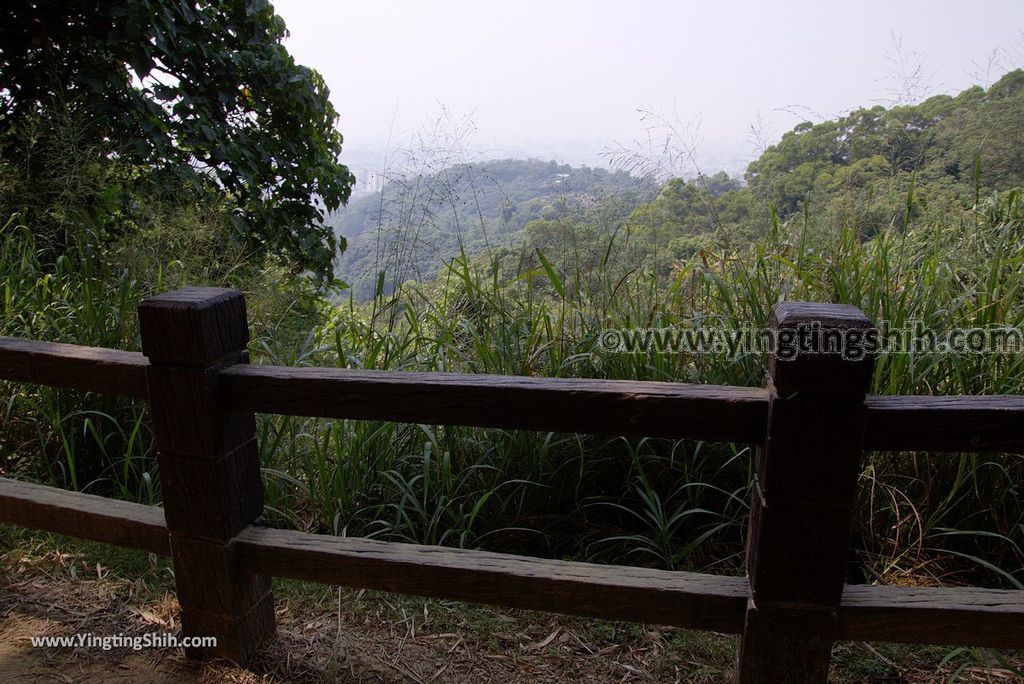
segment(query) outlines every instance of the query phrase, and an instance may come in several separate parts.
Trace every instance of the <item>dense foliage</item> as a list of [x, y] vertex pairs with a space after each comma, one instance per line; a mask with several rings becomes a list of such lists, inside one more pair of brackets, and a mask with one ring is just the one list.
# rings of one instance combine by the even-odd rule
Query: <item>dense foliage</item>
[[[88, 151], [91, 163], [108, 169], [108, 181], [84, 199], [92, 222], [117, 223], [115, 213], [131, 211], [134, 198], [125, 186], [138, 187], [141, 175], [151, 181], [143, 195], [162, 188], [178, 198], [197, 194], [200, 202], [223, 198], [230, 206], [233, 236], [261, 255], [274, 255], [328, 278], [337, 247], [335, 236], [323, 223], [325, 210], [334, 210], [349, 197], [353, 178], [338, 161], [342, 140], [326, 86], [317, 72], [296, 64], [281, 43], [287, 30], [267, 0], [188, 1], [142, 0], [131, 2], [73, 0], [32, 2], [20, 1], [5, 4], [5, 18], [0, 24], [0, 149], [4, 160], [22, 168], [21, 185], [5, 193], [4, 211], [24, 210], [36, 230], [46, 230], [46, 211], [66, 189], [52, 183], [61, 154]], [[60, 230], [48, 236], [64, 247]], [[56, 135], [70, 126], [72, 135]]]
[[832, 226], [847, 226], [861, 237], [871, 237], [890, 227], [940, 221], [951, 211], [975, 205], [979, 198], [993, 191], [1017, 188], [1024, 182], [1024, 70], [1007, 74], [986, 91], [976, 86], [954, 97], [940, 94], [912, 107], [858, 109], [839, 119], [798, 125], [747, 167], [745, 188], [720, 175], [684, 181], [676, 178], [663, 185], [656, 201], [638, 207], [626, 224], [643, 266], [666, 273], [679, 262], [712, 245], [736, 246], [765, 235], [774, 218], [785, 221], [806, 210]]
[[[763, 355], [610, 354], [597, 339], [607, 328], [716, 326], [729, 330], [765, 325], [772, 304], [783, 299], [854, 303], [878, 321], [919, 320], [934, 330], [984, 325], [1024, 328], [1023, 74], [1015, 71], [990, 88], [901, 108], [860, 110], [841, 120], [798, 127], [751, 165], [744, 183], [721, 174], [655, 183], [615, 173], [512, 160], [447, 166], [398, 181], [335, 218], [354, 248], [341, 263], [357, 297], [333, 307], [307, 281], [261, 261], [227, 231], [238, 197], [226, 189], [189, 194], [191, 185], [153, 160], [116, 156], [85, 122], [84, 144], [74, 147], [85, 110], [39, 107], [8, 135], [0, 169], [0, 209], [14, 216], [0, 230], [1, 334], [128, 348], [137, 348], [134, 307], [148, 292], [199, 282], [240, 287], [249, 295], [256, 363], [590, 377], [759, 385], [765, 377]], [[324, 532], [661, 566], [740, 572], [750, 487], [750, 448], [740, 445], [265, 416], [259, 421], [261, 458], [272, 522]], [[1024, 461], [1007, 455], [874, 454], [865, 460], [850, 580], [873, 578], [902, 583], [960, 581], [1024, 588]], [[6, 386], [0, 424], [0, 472], [152, 503], [159, 502], [159, 476], [142, 405], [29, 386]], [[1019, 355], [885, 355], [876, 366], [874, 393], [1024, 393], [1024, 359]], [[28, 121], [55, 143], [24, 147]], [[32, 183], [47, 188], [29, 208], [24, 202]]]
[[[980, 325], [1024, 327], [1024, 207], [1017, 192], [1008, 192], [938, 223], [886, 231], [864, 242], [850, 229], [802, 221], [779, 224], [768, 236], [741, 250], [714, 251], [686, 264], [669, 283], [656, 284], [656, 274], [563, 278], [552, 293], [544, 270], [502, 283], [464, 258], [456, 260], [438, 282], [380, 298], [374, 316], [354, 306], [334, 309], [302, 335], [286, 335], [279, 322], [296, 320], [288, 305], [304, 295], [263, 289], [251, 293], [256, 362], [367, 368], [688, 381], [751, 385], [763, 382], [765, 358], [753, 356], [606, 353], [597, 340], [607, 327], [718, 326], [729, 330], [765, 324], [771, 305], [784, 297], [856, 304], [876, 320], [920, 320], [935, 331]], [[276, 524], [350, 535], [672, 567], [740, 569], [750, 487], [750, 448], [655, 439], [636, 439], [266, 416], [260, 418], [260, 445], [270, 509]], [[864, 464], [852, 581], [876, 577], [900, 583], [955, 579], [998, 586], [1024, 586], [1024, 461], [1013, 455], [874, 454]], [[156, 502], [160, 482], [142, 405], [26, 386], [10, 389], [0, 420], [0, 468], [65, 486]], [[11, 289], [0, 320], [0, 334], [135, 347], [133, 312], [139, 293], [127, 277], [90, 271], [89, 245], [76, 246], [53, 269], [37, 262], [30, 232], [11, 224], [4, 228], [0, 271]], [[877, 366], [874, 393], [1024, 393], [1024, 359], [1019, 355], [886, 355]]]
[[942, 221], [950, 212], [968, 208], [993, 191], [1015, 188], [1024, 182], [1024, 74], [1021, 70], [1010, 72], [987, 90], [975, 86], [954, 97], [941, 94], [914, 106], [860, 108], [839, 119], [797, 126], [750, 164], [743, 180], [719, 174], [669, 179], [658, 186], [653, 179], [550, 163], [510, 160], [449, 166], [392, 180], [378, 193], [365, 195], [331, 219], [336, 231], [351, 242], [338, 264], [357, 302], [393, 292], [407, 280], [433, 281], [443, 263], [465, 253], [480, 265], [495, 266], [500, 280], [516, 279], [525, 269], [542, 267], [544, 257], [556, 264], [572, 264], [573, 277], [594, 279], [609, 271], [622, 275], [637, 270], [659, 274], [661, 284], [669, 283], [674, 270], [704, 252], [743, 247], [765, 237], [773, 226], [809, 211], [817, 224], [848, 227], [863, 240], [890, 228]]

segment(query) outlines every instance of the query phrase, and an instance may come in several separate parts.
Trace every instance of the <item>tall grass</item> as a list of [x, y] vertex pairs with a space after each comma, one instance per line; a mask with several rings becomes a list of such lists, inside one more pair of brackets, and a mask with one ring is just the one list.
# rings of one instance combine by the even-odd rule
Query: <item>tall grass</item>
[[[0, 425], [4, 438], [0, 442], [0, 466], [6, 472], [17, 472], [77, 490], [87, 490], [98, 487], [115, 491], [124, 498], [149, 502], [155, 501], [155, 461], [149, 451], [149, 428], [142, 405], [107, 397], [42, 388], [15, 387], [6, 382]], [[126, 272], [112, 276], [101, 269], [88, 232], [79, 235], [75, 244], [47, 267], [40, 263], [34, 234], [12, 217], [0, 230], [0, 271], [2, 275], [3, 307], [0, 317], [0, 334], [4, 335], [114, 348], [135, 347], [135, 307], [140, 297], [138, 285]]]
[[[51, 246], [40, 245], [35, 232], [17, 214], [0, 226], [0, 335], [137, 351], [139, 347], [136, 312], [138, 301], [151, 293], [192, 284], [207, 284], [239, 287], [247, 291], [253, 332], [263, 338], [273, 335], [280, 345], [298, 349], [323, 304], [310, 296], [310, 284], [270, 267], [258, 272], [242, 256], [217, 247], [209, 236], [216, 228], [212, 219], [190, 217], [190, 207], [175, 207], [161, 214], [154, 210], [155, 225], [118, 243], [84, 228], [54, 257]], [[147, 503], [159, 503], [159, 475], [153, 453], [149, 419], [143, 403], [106, 396], [11, 383], [0, 383], [0, 472], [35, 479], [76, 490], [109, 494]]]
[[[703, 253], [677, 268], [670, 283], [658, 283], [656, 273], [639, 271], [624, 277], [611, 268], [599, 276], [544, 257], [510, 280], [497, 277], [498, 268], [482, 259], [456, 258], [435, 286], [408, 286], [363, 308], [352, 303], [337, 309], [311, 340], [303, 362], [361, 368], [617, 378], [755, 385], [763, 381], [765, 358], [757, 356], [614, 355], [601, 352], [597, 337], [609, 327], [719, 326], [728, 330], [766, 325], [772, 304], [785, 298], [855, 304], [876, 320], [899, 326], [913, 319], [936, 331], [978, 326], [1024, 327], [1022, 211], [1019, 193], [1008, 193], [938, 225], [897, 226], [865, 242], [852, 230], [816, 224], [812, 214], [770, 229], [766, 238], [740, 252]], [[664, 566], [739, 567], [750, 479], [749, 447], [619, 438], [287, 418], [265, 420], [263, 444], [273, 502], [293, 522], [339, 533], [635, 562]], [[1024, 580], [1024, 507], [1021, 503], [1024, 464], [1014, 456], [873, 454], [865, 462], [856, 548], [861, 575], [903, 581], [970, 580], [1017, 586]], [[1024, 358], [1020, 355], [967, 355], [886, 355], [877, 363], [875, 393], [968, 394], [1024, 392]]]
[[[593, 377], [756, 385], [764, 381], [764, 357], [610, 354], [600, 350], [599, 335], [608, 328], [690, 326], [734, 329], [765, 325], [775, 301], [797, 299], [855, 304], [876, 320], [897, 325], [914, 319], [935, 330], [984, 325], [1024, 328], [1024, 214], [1019, 193], [1007, 193], [935, 225], [896, 226], [865, 242], [851, 229], [819, 224], [812, 211], [785, 224], [772, 223], [763, 239], [745, 248], [701, 252], [671, 273], [629, 265], [630, 234], [609, 235], [601, 270], [550, 255], [524, 254], [513, 277], [502, 276], [500, 264], [464, 255], [452, 261], [436, 284], [405, 286], [362, 307], [351, 301], [327, 311], [306, 333], [277, 326], [292, 315], [281, 305], [276, 318], [257, 317], [252, 351], [257, 362], [381, 369]], [[270, 512], [275, 522], [323, 532], [660, 566], [740, 571], [751, 474], [750, 446], [663, 440], [265, 416], [258, 426]], [[908, 582], [965, 581], [1015, 587], [1024, 582], [1024, 458], [999, 455], [884, 454], [871, 454], [864, 462], [853, 575]], [[82, 489], [103, 487], [135, 500], [156, 501], [155, 473], [144, 412], [130, 402], [108, 407], [97, 398], [8, 386], [3, 417], [3, 468]], [[86, 240], [49, 269], [36, 263], [28, 232], [8, 223], [0, 266], [4, 279], [3, 334], [131, 348], [135, 343], [133, 310], [142, 289], [125, 274], [90, 275], [91, 251]], [[1024, 356], [961, 356], [932, 354], [882, 356], [873, 382], [876, 393], [1024, 393]], [[317, 305], [294, 298], [301, 310], [315, 312]]]

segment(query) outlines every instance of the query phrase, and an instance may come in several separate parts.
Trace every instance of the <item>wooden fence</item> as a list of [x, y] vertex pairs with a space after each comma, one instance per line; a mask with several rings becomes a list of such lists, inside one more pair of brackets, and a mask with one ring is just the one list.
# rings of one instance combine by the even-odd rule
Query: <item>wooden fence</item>
[[[270, 576], [513, 607], [740, 634], [736, 682], [825, 682], [834, 640], [867, 640], [1011, 648], [1024, 647], [1024, 592], [973, 588], [905, 588], [843, 584], [861, 456], [865, 450], [920, 450], [938, 452], [1024, 452], [1024, 398], [1015, 396], [962, 397], [866, 396], [874, 359], [849, 361], [832, 354], [803, 354], [790, 361], [771, 360], [767, 389], [668, 383], [256, 366], [247, 365], [248, 332], [244, 300], [236, 290], [191, 287], [150, 298], [139, 306], [143, 354], [0, 337], [0, 379], [76, 389], [149, 401], [164, 502], [161, 509], [0, 478], [0, 521], [171, 556], [184, 635], [218, 637], [216, 648], [189, 652], [195, 657], [223, 656], [244, 664], [275, 628]], [[255, 412], [293, 415], [567, 432], [629, 434], [757, 444], [745, 578], [549, 560], [494, 553], [315, 535], [254, 526], [264, 507], [254, 420]], [[873, 324], [855, 307], [787, 302], [773, 309], [772, 324], [779, 332], [815, 323], [822, 330], [867, 331]]]

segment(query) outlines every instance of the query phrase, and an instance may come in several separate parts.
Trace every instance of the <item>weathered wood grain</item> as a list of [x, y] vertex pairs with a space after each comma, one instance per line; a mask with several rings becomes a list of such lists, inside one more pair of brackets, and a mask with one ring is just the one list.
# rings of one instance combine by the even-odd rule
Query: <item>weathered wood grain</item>
[[141, 302], [139, 306], [139, 319], [143, 352], [151, 362], [199, 368], [207, 368], [226, 355], [234, 355], [245, 348], [249, 340], [245, 300], [239, 291], [226, 288], [204, 287], [186, 287], [157, 295]]
[[1024, 591], [997, 590], [978, 588], [919, 588], [849, 585], [845, 589], [838, 621], [838, 637], [845, 640], [881, 641], [1004, 648], [1024, 648]]
[[149, 364], [146, 358], [140, 353], [49, 342], [0, 337], [0, 379], [142, 399], [148, 399], [146, 371]]
[[671, 625], [724, 632], [739, 632], [747, 600], [747, 583], [741, 578], [539, 559], [495, 553], [316, 535], [251, 527], [238, 536], [236, 552], [240, 562], [248, 571], [281, 577], [424, 596], [613, 619]]
[[705, 385], [589, 379], [569, 379], [445, 373], [391, 372], [344, 369], [300, 368], [265, 366], [235, 366], [220, 373], [225, 402], [233, 408], [264, 413], [567, 432], [629, 434], [752, 443], [763, 440], [767, 405], [764, 389]]
[[170, 554], [168, 536], [163, 510], [159, 508], [75, 492], [0, 477], [0, 521], [40, 530], [146, 551], [165, 556]]
[[[866, 415], [864, 403], [875, 360], [869, 355], [854, 357], [840, 352], [849, 335], [866, 335], [874, 329], [870, 321], [855, 307], [788, 302], [774, 306], [770, 323], [775, 334], [811, 332], [809, 339], [798, 344], [799, 353], [788, 357], [779, 349], [769, 362], [769, 402], [766, 440], [756, 453], [746, 561], [751, 597], [746, 613], [735, 673], [736, 684], [823, 684], [827, 681], [832, 643], [836, 636], [837, 612], [841, 602]], [[829, 339], [840, 342], [831, 348]]]
[[[252, 572], [307, 581], [504, 606], [731, 633], [741, 632], [749, 589], [743, 578], [532, 558], [486, 552], [326, 536], [251, 527], [238, 536], [236, 551], [240, 563]], [[1013, 648], [1024, 648], [1024, 592], [971, 588], [916, 588], [846, 585], [838, 612], [838, 638], [845, 640], [885, 641]]]
[[218, 645], [210, 650], [186, 649], [194, 657], [217, 655], [245, 664], [261, 642], [276, 632], [270, 578], [246, 572], [238, 565], [234, 551], [234, 536], [262, 515], [264, 500], [253, 413], [232, 411], [223, 405], [219, 390], [221, 368], [246, 362], [248, 334], [244, 297], [238, 291], [215, 288], [188, 288], [151, 297], [138, 305], [143, 351], [151, 361], [147, 372], [154, 432], [179, 603], [182, 607], [182, 631], [189, 636], [216, 636]]
[[1024, 453], [1024, 396], [871, 396], [866, 402], [868, 412], [864, 440], [865, 448], [872, 450], [950, 452], [997, 452]]
[[[269, 575], [506, 606], [743, 634], [737, 668], [738, 682], [824, 682], [834, 638], [1024, 648], [1024, 593], [981, 589], [916, 589], [841, 585], [859, 456], [865, 450], [1024, 452], [1024, 397], [864, 397], [872, 360], [845, 361], [837, 355], [813, 354], [786, 361], [771, 359], [769, 389], [646, 382], [247, 366], [245, 304], [239, 292], [212, 288], [189, 288], [149, 299], [139, 307], [145, 354], [0, 337], [0, 378], [150, 400], [167, 511], [0, 478], [0, 521], [173, 556], [185, 633], [221, 636], [217, 649], [192, 655], [222, 655], [243, 663], [275, 628]], [[312, 535], [250, 527], [263, 508], [253, 418], [253, 412], [566, 432], [631, 434], [759, 444], [748, 550], [748, 580]], [[775, 330], [794, 332], [807, 323], [864, 336], [873, 328], [854, 307], [785, 302], [772, 310]]]
[[[529, 558], [492, 553], [334, 537], [252, 527], [240, 533], [229, 553], [247, 571], [308, 581], [523, 608], [670, 625], [732, 633], [741, 630], [749, 590], [745, 579]], [[838, 612], [838, 639], [884, 641], [1024, 649], [1024, 592], [973, 588], [916, 588], [846, 585]], [[168, 556], [169, 538], [162, 509], [0, 478], [0, 521]]]
[[[779, 396], [787, 399], [797, 394], [804, 398], [817, 397], [843, 397], [858, 396], [863, 377], [862, 367], [853, 356], [855, 348], [863, 351], [863, 347], [854, 343], [855, 338], [861, 340], [871, 332], [877, 333], [871, 321], [855, 306], [791, 301], [776, 304], [773, 308], [769, 323], [779, 341], [779, 349], [768, 358], [768, 373]], [[807, 349], [795, 358], [788, 358], [786, 353], [798, 348]], [[846, 353], [835, 353], [840, 349], [846, 349]]]
[[[297, 369], [266, 366], [239, 366], [221, 372], [228, 405], [264, 412], [359, 418], [444, 423], [443, 417], [465, 411], [457, 395], [471, 385], [479, 392], [492, 382], [496, 387], [492, 400], [474, 401], [464, 424], [489, 427], [632, 434], [755, 443], [764, 437], [768, 396], [762, 389], [627, 381], [579, 380], [455, 374], [397, 373], [331, 369]], [[1024, 396], [870, 396], [866, 401], [868, 414], [863, 446], [868, 450], [950, 452], [997, 452], [1024, 453]], [[146, 374], [149, 361], [141, 353], [57, 343], [0, 337], [0, 379], [148, 400]], [[658, 417], [672, 411], [687, 419], [658, 426]], [[588, 406], [562, 417], [565, 402], [579, 402]], [[310, 380], [316, 399], [295, 384]], [[410, 393], [412, 405], [396, 401]], [[530, 416], [530, 406], [541, 407]], [[506, 416], [501, 406], [512, 408]], [[546, 410], [556, 404], [556, 413]], [[700, 416], [712, 419], [706, 425]]]

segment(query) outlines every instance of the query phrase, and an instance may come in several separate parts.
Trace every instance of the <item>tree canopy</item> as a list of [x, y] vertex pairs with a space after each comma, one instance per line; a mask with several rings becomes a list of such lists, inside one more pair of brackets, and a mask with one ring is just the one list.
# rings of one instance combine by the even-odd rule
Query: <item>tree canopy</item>
[[24, 148], [35, 143], [33, 136], [17, 134], [35, 118], [54, 108], [75, 111], [85, 123], [81, 135], [89, 144], [98, 145], [109, 159], [124, 160], [227, 196], [235, 208], [232, 220], [237, 235], [261, 254], [273, 254], [328, 279], [339, 242], [324, 222], [325, 215], [347, 201], [354, 178], [338, 160], [343, 138], [336, 128], [338, 116], [321, 75], [296, 63], [282, 43], [287, 27], [267, 0], [131, 0], [16, 0], [5, 5], [6, 15], [0, 26], [0, 145], [5, 157], [31, 157]]

